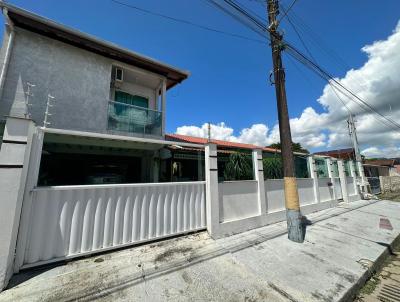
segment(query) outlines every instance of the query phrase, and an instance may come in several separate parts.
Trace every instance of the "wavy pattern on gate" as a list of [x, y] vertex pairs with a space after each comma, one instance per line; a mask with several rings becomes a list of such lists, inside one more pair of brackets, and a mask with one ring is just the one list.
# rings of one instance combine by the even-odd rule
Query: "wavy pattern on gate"
[[205, 182], [191, 182], [187, 183], [146, 184], [60, 187], [39, 188], [33, 191], [33, 197], [28, 238], [25, 251], [24, 264], [30, 264], [55, 258], [62, 258], [75, 255], [149, 240], [190, 231], [206, 228], [205, 199]]

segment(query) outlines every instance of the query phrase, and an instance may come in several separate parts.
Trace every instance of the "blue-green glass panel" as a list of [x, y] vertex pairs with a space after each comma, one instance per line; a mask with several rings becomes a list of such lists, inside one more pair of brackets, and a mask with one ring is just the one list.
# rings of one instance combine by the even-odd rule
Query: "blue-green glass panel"
[[332, 164], [332, 171], [333, 177], [339, 177], [339, 174], [337, 161], [333, 161]]
[[316, 170], [319, 178], [320, 177], [322, 178], [325, 177], [329, 177], [327, 164], [325, 159], [321, 158], [316, 158], [318, 159], [315, 159]]
[[122, 103], [109, 102], [108, 113], [108, 129], [112, 130], [136, 133], [157, 135], [161, 135], [162, 130], [161, 125], [162, 121], [161, 112]]
[[350, 163], [349, 161], [345, 161], [344, 164], [344, 168], [346, 176], [351, 176]]
[[116, 91], [115, 94], [115, 102], [122, 103], [130, 105], [138, 106], [139, 107], [148, 108], [148, 99], [144, 97], [136, 95], [132, 95], [128, 93], [121, 91]]

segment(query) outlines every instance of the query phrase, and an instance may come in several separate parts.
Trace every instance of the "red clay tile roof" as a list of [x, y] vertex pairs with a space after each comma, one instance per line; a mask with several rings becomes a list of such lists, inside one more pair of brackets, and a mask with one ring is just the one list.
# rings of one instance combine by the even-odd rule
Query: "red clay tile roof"
[[[230, 148], [249, 149], [261, 149], [264, 151], [276, 152], [280, 152], [281, 151], [276, 149], [265, 147], [261, 147], [256, 145], [233, 142], [211, 139], [211, 141], [210, 142], [215, 144], [220, 147]], [[166, 140], [177, 141], [191, 143], [199, 144], [203, 144], [203, 145], [208, 143], [208, 139], [206, 138], [196, 137], [184, 135], [176, 134], [166, 134], [165, 136]]]
[[341, 159], [347, 159], [352, 158], [354, 157], [354, 153], [353, 148], [349, 148], [345, 149], [340, 149], [336, 150], [322, 151], [314, 153], [316, 155], [320, 155], [329, 156]]

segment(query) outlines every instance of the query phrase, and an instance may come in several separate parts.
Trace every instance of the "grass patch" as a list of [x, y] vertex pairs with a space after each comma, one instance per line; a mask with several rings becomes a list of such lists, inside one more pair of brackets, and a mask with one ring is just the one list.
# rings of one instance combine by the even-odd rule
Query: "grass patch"
[[381, 281], [380, 280], [377, 274], [374, 274], [366, 283], [362, 289], [360, 290], [359, 295], [363, 296], [372, 294]]

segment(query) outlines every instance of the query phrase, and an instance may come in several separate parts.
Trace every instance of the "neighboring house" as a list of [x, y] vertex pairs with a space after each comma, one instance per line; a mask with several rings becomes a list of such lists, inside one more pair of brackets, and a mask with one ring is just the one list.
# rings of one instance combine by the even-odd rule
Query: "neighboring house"
[[395, 165], [396, 161], [395, 159], [382, 159], [370, 160], [366, 159], [364, 164], [364, 168], [366, 175], [370, 177], [387, 176], [395, 176], [399, 175], [397, 169]]
[[354, 160], [355, 158], [354, 148], [347, 148], [345, 149], [341, 149], [325, 151], [318, 152], [314, 153], [315, 155], [328, 156], [333, 157], [339, 159], [347, 160], [351, 159]]
[[[205, 145], [208, 143], [216, 144], [218, 149], [218, 174], [220, 181], [224, 181], [224, 172], [226, 163], [229, 161], [229, 156], [233, 153], [238, 152], [247, 155], [249, 162], [251, 162], [251, 151], [255, 149], [262, 149], [263, 158], [280, 157], [281, 150], [267, 147], [262, 147], [255, 145], [214, 139], [210, 139], [177, 134], [166, 134], [166, 139], [171, 141]], [[172, 178], [180, 180], [190, 180], [197, 179], [197, 174], [201, 169], [201, 165], [197, 165], [199, 155], [204, 159], [204, 149], [181, 148], [171, 148], [171, 166], [175, 165], [175, 168], [171, 167]], [[307, 162], [307, 154], [295, 152], [295, 168], [297, 177], [302, 178], [310, 177]], [[198, 179], [202, 179], [202, 175]]]
[[[66, 185], [104, 183], [150, 182], [159, 180], [159, 152], [164, 146], [159, 142], [164, 140], [165, 127], [166, 97], [167, 91], [187, 78], [189, 73], [94, 37], [8, 4], [3, 4], [6, 13], [7, 23], [1, 54], [3, 64], [0, 95], [0, 139], [2, 135], [7, 116], [22, 117], [30, 117], [37, 126], [45, 126], [48, 130], [44, 138], [39, 180], [39, 185]], [[49, 95], [55, 98], [50, 98], [51, 107], [47, 107]], [[113, 135], [112, 140], [106, 139], [107, 135]]]

